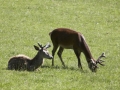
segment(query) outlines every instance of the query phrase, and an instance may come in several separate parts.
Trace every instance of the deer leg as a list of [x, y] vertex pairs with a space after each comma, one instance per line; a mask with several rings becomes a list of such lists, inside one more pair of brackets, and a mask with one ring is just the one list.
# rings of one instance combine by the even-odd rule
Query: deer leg
[[52, 52], [53, 59], [52, 60], [52, 66], [54, 66], [54, 56], [56, 51], [58, 47], [58, 45], [54, 45]]
[[65, 65], [62, 59], [62, 56], [61, 56], [64, 49], [64, 47], [63, 49], [60, 45], [57, 55], [58, 54], [59, 57], [61, 61], [63, 66], [65, 67]]
[[83, 69], [82, 68], [80, 57], [81, 52], [74, 50], [74, 52], [78, 60], [78, 68], [79, 68]]

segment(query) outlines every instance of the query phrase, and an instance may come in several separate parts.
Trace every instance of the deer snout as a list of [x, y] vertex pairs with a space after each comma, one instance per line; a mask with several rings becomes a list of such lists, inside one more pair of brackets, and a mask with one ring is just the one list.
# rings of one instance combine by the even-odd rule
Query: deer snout
[[49, 59], [53, 59], [53, 56], [51, 54]]

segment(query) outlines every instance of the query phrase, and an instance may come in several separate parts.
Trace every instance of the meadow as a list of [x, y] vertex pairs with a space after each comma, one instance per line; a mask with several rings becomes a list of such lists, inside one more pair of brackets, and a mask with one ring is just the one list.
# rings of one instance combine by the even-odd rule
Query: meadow
[[[120, 28], [120, 0], [0, 0], [0, 90], [120, 90], [120, 34], [119, 36]], [[73, 51], [74, 50], [64, 50], [62, 57], [66, 65], [64, 69], [56, 53], [55, 58], [55, 66], [51, 67], [52, 61], [45, 59], [44, 61], [44, 65], [37, 70], [33, 72], [23, 71], [14, 71], [6, 70], [9, 58], [15, 55], [20, 54], [24, 54], [32, 58], [37, 53], [34, 49], [33, 45], [37, 45], [37, 41], [44, 45], [49, 41], [52, 46], [52, 43], [48, 34], [54, 29], [59, 27], [63, 27], [73, 29], [77, 31], [82, 33], [86, 39], [86, 41], [88, 44], [94, 58], [97, 59], [100, 54], [105, 51], [106, 57], [102, 60], [105, 60], [105, 66], [99, 66], [99, 70], [95, 73], [91, 72], [88, 67], [86, 60], [83, 54], [81, 56], [81, 61], [84, 71], [80, 70], [77, 66], [77, 59]], [[53, 46], [47, 50], [51, 53]]]

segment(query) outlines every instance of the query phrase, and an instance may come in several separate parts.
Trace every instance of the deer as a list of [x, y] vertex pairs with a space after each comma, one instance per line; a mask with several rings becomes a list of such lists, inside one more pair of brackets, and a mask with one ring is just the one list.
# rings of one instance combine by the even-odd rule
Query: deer
[[105, 65], [101, 62], [105, 62], [104, 61], [100, 59], [103, 57], [105, 57], [105, 53], [102, 53], [97, 60], [94, 59], [89, 48], [88, 44], [86, 42], [85, 38], [81, 33], [71, 29], [65, 28], [58, 28], [56, 29], [55, 29], [49, 33], [49, 35], [51, 39], [53, 45], [52, 54], [53, 57], [52, 62], [52, 66], [54, 66], [54, 57], [55, 53], [59, 46], [59, 49], [57, 53], [57, 54], [60, 59], [63, 66], [65, 67], [65, 64], [62, 58], [62, 54], [65, 48], [66, 49], [73, 49], [76, 56], [78, 60], [78, 68], [82, 68], [80, 69], [83, 70], [81, 63], [81, 61], [80, 56], [82, 52], [85, 56], [86, 60], [88, 64], [89, 69], [93, 72], [96, 72], [98, 67], [98, 63], [99, 64], [103, 66]]
[[50, 59], [54, 58], [52, 57], [54, 56], [50, 55], [47, 49], [48, 48], [52, 46], [48, 43], [47, 45], [43, 46], [42, 45], [38, 43], [38, 46], [34, 45], [35, 50], [37, 50], [38, 51], [36, 55], [34, 55], [36, 56], [32, 58], [32, 59], [27, 56], [22, 54], [11, 57], [9, 61], [8, 62], [8, 70], [18, 70], [18, 71], [22, 70], [33, 71], [40, 67], [41, 65], [42, 67], [43, 62], [43, 58]]

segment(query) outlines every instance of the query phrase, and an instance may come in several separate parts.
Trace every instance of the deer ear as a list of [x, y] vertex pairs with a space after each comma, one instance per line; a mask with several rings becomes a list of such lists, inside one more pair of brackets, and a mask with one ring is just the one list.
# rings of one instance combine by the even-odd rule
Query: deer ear
[[38, 52], [39, 48], [39, 47], [34, 45], [35, 50], [37, 50]]

